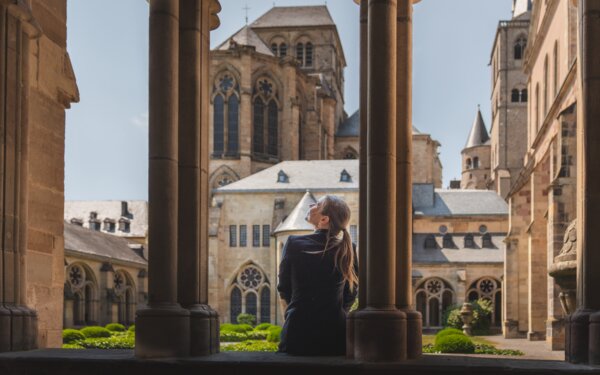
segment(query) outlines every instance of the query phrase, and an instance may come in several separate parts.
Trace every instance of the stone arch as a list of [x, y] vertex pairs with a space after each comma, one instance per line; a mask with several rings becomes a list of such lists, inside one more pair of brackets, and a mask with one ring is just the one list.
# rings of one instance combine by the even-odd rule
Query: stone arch
[[66, 267], [65, 278], [65, 293], [63, 319], [66, 327], [69, 326], [94, 325], [98, 320], [98, 286], [97, 277], [93, 270], [86, 264], [82, 262], [74, 262]]
[[123, 269], [116, 269], [113, 275], [113, 293], [114, 297], [113, 302], [117, 304], [117, 315], [116, 317], [119, 323], [126, 325], [134, 324], [137, 301], [136, 285], [134, 279], [129, 272]]
[[466, 293], [466, 300], [470, 302], [480, 299], [484, 299], [490, 301], [492, 305], [492, 311], [491, 322], [492, 326], [500, 326], [501, 322], [502, 305], [501, 301], [502, 295], [502, 284], [500, 280], [492, 276], [483, 276], [471, 282], [469, 288]]
[[442, 327], [443, 323], [443, 312], [454, 303], [455, 297], [455, 293], [454, 289], [448, 281], [439, 277], [431, 277], [421, 281], [415, 290], [415, 301], [416, 309], [423, 315], [423, 328], [438, 329]]
[[238, 68], [231, 64], [227, 62], [223, 62], [219, 68], [211, 77], [211, 87], [212, 91], [210, 96], [211, 104], [213, 103], [215, 96], [220, 92], [217, 88], [217, 81], [222, 75], [227, 73], [231, 75], [237, 84], [237, 89], [233, 90], [238, 97], [238, 99], [241, 99], [239, 92], [241, 91], [241, 74]]
[[276, 90], [276, 94], [274, 95], [277, 100], [279, 110], [282, 111], [283, 100], [281, 96], [284, 86], [283, 81], [278, 75], [274, 74], [272, 70], [268, 68], [263, 66], [253, 71], [251, 80], [252, 84], [252, 97], [254, 98], [255, 94], [255, 90], [257, 83], [259, 79], [264, 77], [273, 82]]
[[[225, 318], [226, 321], [235, 322], [237, 317], [231, 315], [234, 310], [232, 303], [233, 299], [232, 293], [240, 292], [241, 296], [241, 302], [240, 311], [255, 315], [257, 322], [270, 321], [270, 305], [268, 311], [268, 316], [262, 316], [264, 310], [261, 305], [261, 293], [266, 287], [270, 291], [272, 287], [267, 274], [262, 267], [257, 264], [252, 260], [248, 260], [240, 265], [232, 274], [227, 282], [226, 297], [229, 307], [224, 311], [228, 311], [229, 319]], [[269, 297], [269, 304], [271, 302]]]
[[[213, 190], [226, 185], [233, 182], [240, 180], [240, 176], [229, 166], [225, 165], [221, 165], [213, 172], [209, 178], [209, 185], [212, 191]], [[229, 179], [227, 181], [223, 180], [225, 178]]]
[[347, 146], [342, 152], [342, 156], [341, 154], [342, 159], [358, 159], [359, 157], [359, 152], [351, 146]]

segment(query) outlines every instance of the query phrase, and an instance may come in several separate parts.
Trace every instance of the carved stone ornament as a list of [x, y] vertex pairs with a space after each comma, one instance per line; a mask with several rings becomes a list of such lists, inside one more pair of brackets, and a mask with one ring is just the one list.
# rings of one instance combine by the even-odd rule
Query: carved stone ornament
[[553, 277], [560, 288], [559, 298], [563, 309], [566, 314], [574, 312], [576, 308], [576, 296], [577, 242], [576, 220], [573, 220], [566, 229], [563, 240], [563, 246], [559, 254], [554, 258], [554, 262], [549, 268], [549, 275]]

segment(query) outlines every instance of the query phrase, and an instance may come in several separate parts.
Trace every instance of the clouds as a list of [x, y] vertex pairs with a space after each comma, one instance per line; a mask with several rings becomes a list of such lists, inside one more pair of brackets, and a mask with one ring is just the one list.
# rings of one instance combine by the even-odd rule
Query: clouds
[[148, 129], [148, 122], [149, 116], [147, 112], [143, 113], [141, 113], [135, 116], [130, 119], [130, 122], [134, 127], [144, 129]]

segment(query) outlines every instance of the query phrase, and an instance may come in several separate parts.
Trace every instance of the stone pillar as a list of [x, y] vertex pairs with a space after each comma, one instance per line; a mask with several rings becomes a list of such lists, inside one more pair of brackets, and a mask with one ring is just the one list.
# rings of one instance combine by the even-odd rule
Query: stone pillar
[[395, 299], [396, 271], [396, 112], [397, 12], [397, 0], [368, 0], [368, 93], [367, 178], [368, 182], [367, 201], [367, 228], [369, 235], [367, 239], [367, 281], [368, 285], [366, 307], [355, 314], [355, 336], [354, 355], [356, 359], [368, 361], [396, 361], [406, 359], [406, 314], [396, 309]]
[[[360, 99], [359, 110], [360, 122], [359, 145], [359, 212], [358, 261], [359, 267], [358, 312], [366, 307], [367, 285], [367, 239], [368, 235], [367, 228], [367, 192], [368, 188], [367, 171], [367, 110], [368, 46], [368, 0], [360, 0]], [[355, 312], [348, 314], [347, 325], [346, 354], [348, 358], [354, 358], [355, 338]]]
[[578, 69], [580, 81], [578, 112], [577, 151], [579, 171], [577, 178], [578, 185], [577, 194], [577, 236], [578, 256], [577, 279], [577, 310], [567, 321], [566, 359], [571, 362], [580, 363], [600, 364], [600, 280], [600, 253], [595, 245], [595, 237], [600, 231], [600, 220], [595, 219], [600, 209], [600, 164], [597, 162], [600, 156], [600, 149], [596, 146], [600, 140], [600, 108], [597, 103], [600, 99], [600, 66], [598, 62], [600, 55], [600, 3], [595, 0], [579, 0], [579, 42]]
[[136, 342], [135, 353], [137, 357], [145, 358], [154, 357], [184, 357], [190, 355], [190, 326], [189, 311], [182, 309], [177, 302], [178, 168], [178, 109], [179, 89], [178, 85], [179, 39], [179, 1], [165, 0], [150, 0], [149, 90], [149, 241], [151, 252], [149, 259], [149, 295], [148, 308], [138, 311], [136, 322]]
[[397, 19], [397, 95], [396, 122], [397, 126], [396, 141], [396, 285], [396, 307], [405, 313], [407, 318], [407, 357], [411, 359], [420, 357], [422, 353], [422, 318], [420, 313], [412, 309], [412, 181], [412, 22], [413, 0], [398, 0]]
[[527, 335], [528, 339], [532, 341], [545, 340], [545, 323], [547, 316], [547, 310], [548, 294], [539, 289], [548, 284], [547, 261], [547, 225], [545, 216], [548, 208], [548, 187], [549, 183], [548, 160], [539, 163], [531, 176], [531, 223], [529, 227], [528, 276], [528, 331]]

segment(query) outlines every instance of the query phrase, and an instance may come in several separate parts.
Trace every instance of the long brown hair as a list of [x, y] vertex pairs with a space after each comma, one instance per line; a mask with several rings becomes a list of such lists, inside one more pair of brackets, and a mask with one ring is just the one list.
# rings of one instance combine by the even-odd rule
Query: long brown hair
[[355, 259], [351, 237], [347, 229], [349, 223], [351, 212], [349, 206], [341, 198], [331, 195], [327, 195], [320, 199], [318, 204], [321, 214], [329, 217], [329, 226], [327, 234], [327, 240], [325, 245], [324, 252], [335, 250], [334, 264], [342, 274], [344, 282], [348, 282], [352, 290], [358, 285], [358, 277], [355, 271]]

